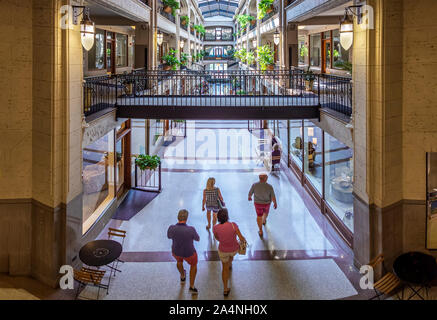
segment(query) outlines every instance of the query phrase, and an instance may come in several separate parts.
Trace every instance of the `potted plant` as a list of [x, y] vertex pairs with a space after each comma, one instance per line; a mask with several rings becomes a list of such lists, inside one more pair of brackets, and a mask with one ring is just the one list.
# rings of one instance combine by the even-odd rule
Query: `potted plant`
[[205, 35], [206, 31], [203, 25], [195, 25], [193, 26], [194, 30], [195, 30], [200, 34], [203, 36]]
[[252, 51], [248, 51], [246, 56], [246, 60], [248, 65], [253, 65], [255, 61], [255, 56], [253, 52]]
[[311, 91], [313, 87], [314, 79], [315, 81], [316, 76], [312, 70], [311, 71], [309, 65], [308, 68], [304, 73], [305, 87], [306, 91]]
[[257, 57], [260, 67], [261, 71], [272, 70], [274, 69], [274, 54], [269, 45], [265, 45], [257, 48], [256, 53], [257, 51]]
[[185, 15], [180, 17], [181, 21], [181, 23], [184, 27], [185, 26], [189, 23], [189, 19], [190, 20], [188, 16]]
[[256, 20], [255, 17], [252, 16], [247, 14], [243, 14], [241, 15], [237, 15], [237, 17], [236, 18], [240, 25], [241, 29], [246, 29], [249, 23], [250, 23], [254, 24]]
[[178, 1], [174, 0], [163, 0], [164, 9], [162, 10], [167, 13], [171, 13], [174, 17], [176, 14], [176, 10], [179, 9], [180, 9], [180, 5]]
[[168, 70], [172, 69], [173, 70], [177, 70], [177, 68], [180, 63], [178, 59], [176, 57], [176, 52], [174, 49], [170, 49], [170, 51], [162, 57], [162, 59], [165, 63], [164, 70]]
[[152, 155], [141, 154], [140, 153], [136, 159], [135, 158], [135, 163], [141, 171], [150, 170], [156, 170], [156, 168], [160, 165], [161, 161], [160, 157], [156, 155], [150, 156]]
[[247, 52], [245, 48], [240, 48], [242, 49], [237, 50], [234, 55], [237, 58], [242, 62], [245, 63], [245, 62], [247, 58]]
[[183, 52], [181, 52], [180, 61], [181, 68], [183, 67], [185, 70], [188, 60], [188, 54]]
[[258, 12], [257, 16], [258, 20], [262, 20], [265, 16], [265, 15], [269, 13], [273, 10], [272, 7], [274, 0], [261, 0], [258, 5]]

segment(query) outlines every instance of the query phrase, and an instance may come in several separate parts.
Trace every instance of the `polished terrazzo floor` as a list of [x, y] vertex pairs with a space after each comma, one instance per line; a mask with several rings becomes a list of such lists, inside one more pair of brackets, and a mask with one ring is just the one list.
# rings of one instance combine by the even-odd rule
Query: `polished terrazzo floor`
[[[125, 263], [119, 266], [122, 271], [112, 282], [109, 295], [101, 295], [100, 299], [193, 299], [187, 290], [189, 285], [181, 286], [178, 280], [178, 273], [170, 252], [171, 242], [166, 236], [168, 226], [177, 222], [177, 211], [183, 208], [190, 212], [188, 223], [196, 228], [201, 240], [195, 244], [199, 257], [199, 269], [196, 284], [200, 292], [197, 299], [222, 299], [221, 266], [217, 256], [217, 243], [211, 233], [206, 230], [206, 215], [201, 209], [202, 192], [209, 177], [214, 177], [217, 185], [221, 190], [232, 221], [236, 222], [249, 243], [248, 253], [244, 256], [237, 255], [231, 278], [232, 293], [227, 299], [338, 299], [357, 296], [356, 284], [352, 284], [350, 279], [358, 274], [356, 269], [348, 265], [347, 253], [327, 236], [326, 221], [317, 221], [313, 215], [317, 209], [299, 185], [293, 183], [285, 168], [279, 172], [270, 174], [268, 182], [272, 184], [277, 195], [278, 210], [271, 209], [263, 239], [258, 236], [253, 203], [247, 200], [247, 193], [252, 183], [257, 181], [262, 166], [255, 150], [259, 137], [247, 131], [247, 122], [232, 121], [190, 121], [187, 125], [187, 139], [178, 138], [174, 143], [160, 151], [163, 162], [163, 190], [155, 199], [129, 221], [112, 220], [110, 225], [128, 231], [123, 247]], [[88, 288], [80, 296], [84, 298], [96, 296], [95, 288]], [[228, 129], [240, 135], [240, 141], [230, 141]], [[105, 231], [99, 237], [106, 238]]]

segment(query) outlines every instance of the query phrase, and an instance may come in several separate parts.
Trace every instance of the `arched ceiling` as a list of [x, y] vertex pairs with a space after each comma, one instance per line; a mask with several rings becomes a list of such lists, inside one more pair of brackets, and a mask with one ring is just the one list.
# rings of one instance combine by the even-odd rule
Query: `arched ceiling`
[[198, 0], [198, 4], [204, 18], [212, 17], [217, 16], [222, 16], [231, 18], [233, 17], [238, 6], [239, 0]]

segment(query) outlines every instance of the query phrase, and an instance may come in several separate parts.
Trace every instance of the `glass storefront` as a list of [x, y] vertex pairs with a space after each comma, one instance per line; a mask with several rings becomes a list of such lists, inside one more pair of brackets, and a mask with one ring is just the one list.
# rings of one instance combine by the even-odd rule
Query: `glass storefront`
[[310, 35], [310, 65], [313, 66], [319, 67], [320, 66], [321, 56], [321, 38], [320, 34], [313, 34], [315, 35]]
[[110, 203], [114, 199], [115, 195], [114, 162], [115, 162], [114, 141], [114, 132], [113, 130], [104, 136], [83, 149], [83, 229], [82, 227], [83, 235], [94, 224]]
[[298, 61], [299, 65], [305, 65], [306, 63], [306, 58], [308, 55], [308, 48], [306, 44], [305, 36], [299, 36], [298, 39]]
[[340, 41], [340, 37], [339, 30], [335, 30], [331, 33], [333, 33], [333, 45], [334, 49], [333, 56], [333, 67], [337, 69], [350, 70], [352, 65], [352, 46], [350, 49], [346, 50], [341, 46]]
[[314, 125], [311, 121], [305, 119], [304, 124], [305, 129], [304, 132], [304, 151], [305, 153], [304, 170], [305, 175], [312, 184], [321, 195], [322, 193], [323, 164], [322, 149], [322, 130], [318, 127]]
[[353, 151], [348, 147], [327, 133], [325, 131], [325, 198], [328, 204], [341, 221], [348, 227], [350, 231], [353, 231]]
[[[290, 164], [305, 176], [302, 182], [320, 195], [320, 201], [325, 203], [325, 207], [328, 209], [330, 217], [334, 217], [336, 224], [341, 224], [345, 226], [339, 229], [346, 238], [351, 237], [353, 232], [353, 150], [318, 127], [309, 120], [290, 120], [288, 128], [289, 132], [289, 154]], [[300, 180], [301, 175], [295, 172]]]
[[290, 120], [289, 122], [290, 150], [289, 154], [292, 161], [294, 161], [296, 165], [300, 168], [302, 168], [303, 158], [303, 141], [302, 137], [303, 127], [303, 120]]
[[95, 36], [95, 43], [93, 47], [88, 51], [88, 68], [89, 70], [93, 70], [97, 69], [100, 70], [105, 68], [105, 32], [104, 30], [96, 29]]
[[122, 67], [127, 66], [127, 50], [128, 36], [124, 34], [116, 34], [116, 66], [118, 67]]

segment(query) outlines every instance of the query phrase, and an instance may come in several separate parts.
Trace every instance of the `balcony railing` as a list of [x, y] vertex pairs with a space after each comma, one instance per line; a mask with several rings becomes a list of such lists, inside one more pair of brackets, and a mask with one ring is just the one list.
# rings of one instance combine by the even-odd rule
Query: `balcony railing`
[[252, 24], [251, 22], [249, 25], [249, 31], [251, 31], [256, 28], [257, 24], [257, 20], [253, 20], [256, 21]]
[[[315, 75], [314, 82], [308, 82], [304, 71], [299, 69], [280, 69], [263, 71], [257, 70], [233, 70], [221, 71], [187, 70], [171, 71], [138, 69], [129, 74], [117, 75], [110, 77], [101, 77], [85, 78], [84, 83], [84, 112], [86, 116], [107, 108], [114, 107], [132, 112], [141, 107], [149, 106], [149, 110], [165, 110], [173, 107], [172, 112], [181, 112], [197, 108], [205, 108], [215, 114], [225, 110], [224, 107], [242, 107], [263, 110], [280, 110], [274, 108], [285, 108], [290, 111], [292, 107], [312, 107], [319, 106], [337, 111], [347, 116], [352, 115], [352, 87], [350, 79], [331, 75]], [[304, 112], [313, 115], [311, 108]]]
[[204, 58], [206, 60], [231, 60], [235, 58], [231, 55], [205, 55]]
[[216, 35], [212, 34], [205, 33], [204, 41], [233, 41], [234, 39], [233, 35], [231, 34], [224, 34], [218, 37]]
[[320, 74], [320, 88], [321, 106], [341, 113], [345, 115], [350, 117], [352, 114], [352, 82], [350, 78], [332, 75]]

